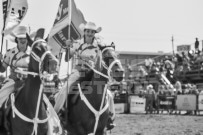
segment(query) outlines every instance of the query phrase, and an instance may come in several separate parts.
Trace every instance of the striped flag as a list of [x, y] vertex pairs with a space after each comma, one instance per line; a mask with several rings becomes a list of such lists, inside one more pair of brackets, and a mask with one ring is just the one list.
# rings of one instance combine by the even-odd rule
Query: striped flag
[[14, 28], [19, 25], [25, 16], [28, 9], [28, 5], [27, 0], [2, 0], [3, 4], [2, 2], [3, 9], [4, 23], [3, 31], [4, 35], [5, 36], [11, 33]]
[[61, 0], [60, 4], [59, 5], [58, 12], [55, 19], [54, 24], [49, 34], [48, 44], [51, 46], [53, 54], [57, 56], [59, 56], [60, 50], [65, 47], [65, 41], [70, 38], [71, 39], [76, 39], [74, 40], [81, 38], [82, 34], [83, 34], [81, 30], [79, 29], [79, 25], [82, 23], [86, 23], [86, 22], [82, 13], [79, 9], [77, 9], [76, 5], [74, 1], [75, 0]]

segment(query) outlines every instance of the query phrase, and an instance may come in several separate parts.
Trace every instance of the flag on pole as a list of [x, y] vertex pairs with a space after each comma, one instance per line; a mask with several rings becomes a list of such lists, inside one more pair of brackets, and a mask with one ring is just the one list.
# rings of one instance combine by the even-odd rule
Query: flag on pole
[[28, 9], [28, 5], [27, 0], [2, 0], [3, 3], [2, 4], [3, 8], [4, 24], [3, 30], [4, 36], [11, 34], [12, 30], [21, 23], [21, 22], [25, 16]]
[[65, 41], [70, 38], [75, 40], [81, 38], [81, 37], [83, 33], [84, 32], [79, 29], [79, 25], [82, 23], [86, 23], [86, 22], [82, 13], [79, 9], [77, 9], [75, 2], [72, 0], [71, 5], [68, 5], [71, 3], [66, 1], [68, 0], [61, 0], [60, 4], [59, 5], [58, 12], [55, 19], [54, 24], [49, 34], [48, 44], [51, 46], [53, 54], [57, 56], [59, 56], [61, 49], [65, 47]]
[[[0, 30], [2, 30], [3, 29], [3, 23], [5, 23], [3, 22], [4, 19], [3, 18], [4, 18], [3, 16], [4, 16], [4, 13], [3, 13], [4, 12], [4, 9], [3, 9], [3, 2], [0, 2]], [[2, 12], [3, 11], [3, 12]]]
[[8, 7], [10, 4], [10, 0], [2, 0], [2, 5], [3, 17], [3, 21], [6, 17]]

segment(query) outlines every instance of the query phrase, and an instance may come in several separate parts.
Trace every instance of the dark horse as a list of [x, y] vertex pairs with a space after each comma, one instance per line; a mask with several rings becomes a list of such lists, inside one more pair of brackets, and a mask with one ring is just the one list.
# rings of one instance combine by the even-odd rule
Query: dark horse
[[28, 72], [24, 73], [28, 75], [24, 85], [20, 91], [20, 92], [15, 100], [13, 96], [11, 96], [11, 100], [12, 108], [11, 112], [9, 115], [10, 131], [12, 135], [46, 135], [47, 133], [48, 127], [47, 118], [48, 120], [47, 108], [46, 104], [43, 101], [43, 92], [42, 85], [44, 77], [44, 71], [48, 72], [50, 74], [56, 72], [56, 67], [57, 61], [55, 57], [48, 51], [48, 47], [46, 41], [41, 39], [37, 39], [33, 44], [32, 42], [30, 59], [28, 67]]
[[[120, 82], [123, 78], [123, 74], [124, 72], [121, 64], [113, 47], [111, 46], [106, 46], [104, 47], [100, 47], [101, 51], [97, 58], [96, 67], [86, 71], [85, 76], [79, 82], [76, 86], [78, 87], [79, 91], [76, 95], [72, 94], [69, 95], [68, 99], [69, 106], [68, 110], [67, 130], [70, 135], [85, 135], [89, 134], [96, 135], [102, 135], [106, 134], [106, 128], [108, 119], [110, 114], [108, 104], [109, 100], [108, 95], [106, 84], [112, 80]], [[73, 103], [72, 99], [75, 99], [74, 103]], [[76, 98], [70, 98], [72, 97], [78, 97]]]

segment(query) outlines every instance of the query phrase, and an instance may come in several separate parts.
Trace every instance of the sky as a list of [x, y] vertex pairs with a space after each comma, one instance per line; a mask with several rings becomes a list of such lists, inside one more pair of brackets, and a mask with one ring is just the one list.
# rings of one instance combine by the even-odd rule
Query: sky
[[[203, 0], [75, 0], [76, 6], [81, 10], [84, 15], [86, 21], [92, 21], [103, 28], [102, 32], [98, 34], [102, 36], [107, 44], [114, 42], [116, 46], [116, 50], [121, 51], [127, 51], [156, 52], [160, 51], [167, 52], [172, 52], [172, 43], [171, 38], [174, 37], [174, 47], [176, 48], [177, 45], [181, 45], [190, 44], [194, 47], [195, 38], [198, 37], [200, 41], [203, 40]], [[23, 21], [21, 25], [29, 25], [33, 31], [43, 26], [46, 30], [47, 35], [52, 27], [58, 8], [60, 0], [28, 0], [29, 6], [28, 12]], [[202, 42], [200, 42], [200, 48], [202, 48]]]

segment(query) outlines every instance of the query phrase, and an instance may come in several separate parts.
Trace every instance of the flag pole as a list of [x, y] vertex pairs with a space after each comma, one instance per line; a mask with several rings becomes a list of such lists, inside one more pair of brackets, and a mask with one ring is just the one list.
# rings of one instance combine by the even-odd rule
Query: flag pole
[[[68, 19], [69, 17], [68, 24], [68, 40], [71, 40], [71, 35], [70, 37], [71, 31], [71, 27], [72, 13], [72, 0], [68, 0], [68, 7], [69, 5], [68, 10], [69, 8], [68, 14], [69, 12]], [[69, 46], [67, 51], [68, 55], [68, 60], [69, 60], [70, 48]], [[68, 66], [68, 77], [70, 73], [69, 71], [69, 61], [67, 66]]]
[[4, 41], [4, 34], [2, 33], [1, 46], [1, 52], [0, 53], [2, 54], [3, 45]]
[[[6, 11], [4, 15], [2, 16], [4, 16], [3, 19], [4, 19], [3, 24], [2, 33], [1, 46], [1, 52], [0, 53], [2, 53], [3, 46], [4, 40], [4, 32], [5, 26], [7, 15], [7, 9], [8, 5], [7, 7], [8, 1], [8, 0], [7, 1], [6, 8], [5, 12]], [[2, 6], [3, 6], [3, 5], [2, 4]]]
[[[68, 14], [69, 21], [68, 19], [68, 40], [72, 39], [71, 38], [70, 33], [71, 35], [71, 26], [72, 12], [72, 0], [68, 0], [68, 7], [69, 11], [68, 9], [69, 16]], [[70, 73], [69, 66], [70, 68], [69, 64], [70, 66], [69, 62], [71, 61], [69, 61], [70, 55], [70, 47], [68, 47], [67, 50], [66, 54], [67, 53], [68, 53], [67, 58], [68, 62], [67, 63], [67, 71], [68, 69], [67, 73], [68, 71], [67, 78], [67, 85], [66, 90], [67, 88], [67, 94], [68, 94], [69, 94], [68, 80]], [[66, 112], [65, 113], [66, 115], [65, 116], [67, 121], [68, 117], [68, 95], [67, 95], [66, 101], [65, 103], [66, 109], [65, 110]], [[66, 128], [69, 128], [67, 126], [69, 125], [66, 123]]]
[[[6, 40], [6, 52], [8, 49], [8, 40]], [[8, 76], [8, 70], [6, 68], [6, 79]]]

